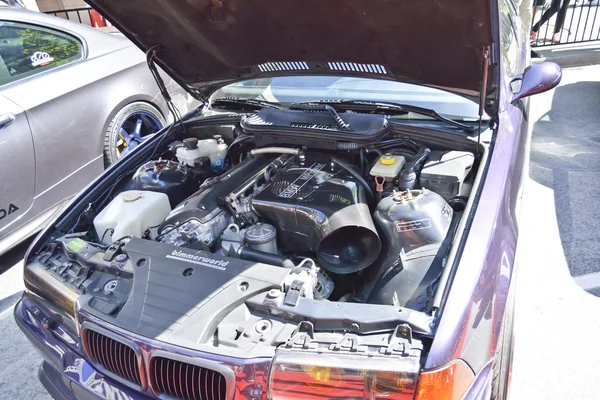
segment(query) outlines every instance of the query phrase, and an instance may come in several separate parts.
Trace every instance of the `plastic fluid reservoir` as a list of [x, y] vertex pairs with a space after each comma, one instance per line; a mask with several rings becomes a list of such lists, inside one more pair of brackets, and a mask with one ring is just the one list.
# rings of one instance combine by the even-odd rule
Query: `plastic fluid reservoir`
[[148, 191], [142, 191], [132, 190], [123, 192], [114, 198], [94, 219], [94, 225], [96, 232], [102, 243], [107, 244], [126, 236], [131, 236], [139, 238], [143, 237], [146, 231], [149, 231], [149, 235], [152, 240], [157, 236], [157, 228], [165, 219], [171, 210], [168, 196], [163, 193]]
[[183, 140], [183, 146], [176, 149], [176, 156], [179, 162], [194, 167], [202, 164], [203, 158], [208, 158], [210, 161], [211, 169], [215, 172], [221, 172], [224, 167], [224, 162], [227, 152], [227, 145], [219, 136], [214, 139], [209, 139], [199, 140], [196, 138], [187, 138]]
[[373, 166], [370, 171], [370, 175], [375, 177], [380, 176], [384, 177], [387, 181], [391, 181], [397, 177], [405, 163], [405, 159], [403, 156], [395, 155], [388, 153], [381, 157]]

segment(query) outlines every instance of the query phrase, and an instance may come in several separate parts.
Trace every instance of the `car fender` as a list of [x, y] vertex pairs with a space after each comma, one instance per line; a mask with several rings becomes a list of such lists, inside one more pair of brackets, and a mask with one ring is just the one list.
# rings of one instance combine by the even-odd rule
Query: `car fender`
[[452, 267], [456, 272], [447, 292], [431, 350], [425, 365], [425, 369], [438, 368], [457, 358], [464, 359], [477, 374], [494, 356], [513, 272], [518, 234], [516, 220], [517, 199], [521, 189], [523, 169], [521, 163], [526, 146], [527, 131], [522, 126], [527, 123], [520, 108], [512, 106], [499, 115], [499, 122], [482, 186], [478, 198], [478, 204], [466, 236], [461, 244], [462, 252]]

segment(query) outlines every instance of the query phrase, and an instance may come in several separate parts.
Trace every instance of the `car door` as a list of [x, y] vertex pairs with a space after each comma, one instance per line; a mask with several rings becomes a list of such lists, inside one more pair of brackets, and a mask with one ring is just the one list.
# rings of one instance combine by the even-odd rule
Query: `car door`
[[35, 145], [37, 165], [35, 195], [39, 196], [67, 177], [84, 163], [78, 158], [82, 152], [77, 149], [70, 149], [69, 133], [79, 114], [85, 109], [86, 104], [69, 104], [69, 94], [78, 80], [78, 72], [73, 69], [84, 56], [83, 45], [79, 38], [57, 29], [18, 21], [0, 21], [0, 36], [9, 36], [10, 32], [14, 37], [10, 52], [0, 49], [4, 57], [5, 53], [9, 58], [4, 60], [11, 74], [10, 83], [3, 91], [3, 95], [23, 107], [27, 113]]
[[[53, 150], [48, 141], [40, 137], [35, 137], [34, 124], [45, 126], [52, 123], [52, 118], [36, 119], [29, 115], [32, 101], [44, 102], [47, 89], [43, 82], [55, 71], [81, 59], [83, 55], [83, 46], [79, 40], [60, 31], [33, 24], [0, 19], [0, 94], [2, 98], [0, 105], [0, 119], [7, 122], [0, 132], [0, 239], [19, 228], [53, 207], [61, 200], [60, 196], [45, 202], [41, 195], [48, 188], [68, 175], [63, 169], [54, 167], [52, 163], [44, 162], [44, 156], [51, 157]], [[58, 166], [66, 164], [65, 160], [56, 159], [54, 165]], [[51, 177], [42, 175], [41, 171], [55, 172]], [[55, 113], [60, 108], [60, 102], [56, 102]], [[55, 115], [53, 120], [57, 120], [61, 116]], [[25, 97], [29, 102], [22, 102]], [[23, 93], [21, 97], [14, 94]], [[22, 232], [26, 235], [31, 232]]]
[[35, 179], [35, 162], [33, 141], [30, 129], [24, 110], [0, 94], [0, 239], [19, 225], [17, 221], [22, 220], [33, 204]]

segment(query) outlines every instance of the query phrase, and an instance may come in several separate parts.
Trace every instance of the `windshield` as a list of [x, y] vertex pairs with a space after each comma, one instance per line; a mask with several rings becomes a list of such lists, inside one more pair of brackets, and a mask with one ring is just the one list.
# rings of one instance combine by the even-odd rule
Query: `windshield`
[[[236, 97], [250, 99], [258, 99], [285, 104], [323, 100], [359, 100], [397, 103], [416, 106], [434, 110], [438, 113], [449, 118], [469, 121], [478, 119], [478, 105], [473, 101], [464, 97], [442, 90], [413, 84], [374, 79], [331, 76], [292, 76], [288, 77], [266, 78], [242, 81], [221, 88], [213, 95], [211, 101], [224, 97]], [[397, 118], [423, 119], [430, 119], [425, 116], [412, 113]]]

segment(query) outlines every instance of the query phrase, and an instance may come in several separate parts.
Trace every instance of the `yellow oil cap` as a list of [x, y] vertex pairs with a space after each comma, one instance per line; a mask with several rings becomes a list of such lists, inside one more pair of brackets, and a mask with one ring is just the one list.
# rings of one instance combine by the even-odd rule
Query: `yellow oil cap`
[[384, 154], [386, 155], [381, 156], [380, 161], [382, 165], [391, 165], [395, 164], [396, 160], [396, 159], [393, 155], [389, 154]]

